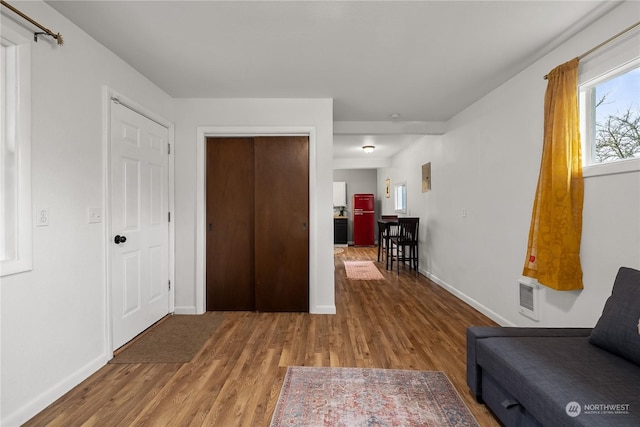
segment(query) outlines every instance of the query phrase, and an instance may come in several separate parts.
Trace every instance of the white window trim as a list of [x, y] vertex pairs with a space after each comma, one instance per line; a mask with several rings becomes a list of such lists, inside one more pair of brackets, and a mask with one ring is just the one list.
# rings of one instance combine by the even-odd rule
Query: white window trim
[[[399, 213], [407, 213], [407, 201], [406, 182], [401, 182], [394, 185], [394, 212]], [[399, 206], [399, 191], [402, 196], [403, 206]]]
[[610, 175], [635, 172], [640, 172], [640, 157], [635, 159], [628, 159], [605, 163], [583, 166], [583, 177], [586, 178], [598, 176]]
[[590, 145], [593, 138], [591, 134], [591, 126], [586, 126], [591, 118], [587, 117], [584, 99], [588, 88], [596, 86], [603, 81], [624, 73], [640, 65], [640, 58], [638, 54], [637, 47], [640, 40], [640, 30], [635, 30], [613, 42], [608, 48], [603, 48], [584, 59], [580, 62], [579, 82], [580, 116], [587, 120], [581, 120], [581, 128], [583, 155], [583, 178], [634, 172], [640, 172], [640, 159], [627, 159], [601, 163], [591, 163], [592, 149]]
[[16, 255], [13, 259], [3, 260], [0, 264], [0, 277], [32, 270], [32, 229], [31, 170], [31, 40], [24, 32], [20, 32], [18, 27], [13, 28], [10, 21], [2, 19], [1, 39], [17, 47], [17, 72], [18, 80], [16, 118], [17, 124], [16, 128], [17, 182], [17, 212], [15, 230], [17, 237], [16, 246]]

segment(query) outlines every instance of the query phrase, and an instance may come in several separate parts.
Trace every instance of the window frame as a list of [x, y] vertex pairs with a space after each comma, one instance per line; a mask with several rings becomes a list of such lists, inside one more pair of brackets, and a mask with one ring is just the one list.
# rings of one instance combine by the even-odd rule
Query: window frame
[[406, 182], [395, 184], [394, 191], [394, 212], [399, 213], [406, 213], [407, 209], [407, 201]]
[[[2, 19], [2, 30], [0, 36], [0, 41], [4, 49], [12, 49], [15, 60], [13, 64], [3, 63], [3, 75], [6, 66], [12, 65], [15, 81], [6, 83], [14, 86], [15, 99], [12, 104], [14, 111], [14, 118], [12, 122], [14, 129], [13, 136], [15, 163], [15, 170], [10, 178], [14, 180], [12, 189], [15, 194], [11, 201], [0, 199], [0, 219], [4, 222], [5, 210], [12, 209], [15, 220], [10, 224], [3, 224], [3, 239], [6, 231], [5, 226], [12, 228], [11, 232], [15, 236], [9, 258], [0, 260], [0, 277], [32, 270], [32, 210], [31, 187], [31, 41], [26, 32], [9, 20]], [[4, 122], [8, 105], [4, 105], [7, 98], [2, 87], [2, 102], [0, 102], [0, 114], [3, 119], [3, 133], [8, 123]], [[4, 162], [4, 152], [7, 142], [4, 132], [0, 137], [0, 161]], [[7, 194], [6, 183], [3, 175], [0, 179], [0, 188], [3, 194]], [[4, 251], [7, 240], [2, 240], [0, 250]]]
[[640, 158], [624, 159], [601, 163], [593, 163], [593, 159], [595, 147], [595, 136], [594, 131], [595, 114], [594, 101], [592, 95], [593, 91], [598, 85], [632, 70], [640, 67], [640, 55], [638, 55], [637, 47], [640, 40], [640, 31], [636, 30], [619, 38], [607, 47], [593, 53], [581, 60], [578, 81], [578, 90], [580, 122], [580, 131], [582, 142], [583, 176], [588, 177], [640, 171]]

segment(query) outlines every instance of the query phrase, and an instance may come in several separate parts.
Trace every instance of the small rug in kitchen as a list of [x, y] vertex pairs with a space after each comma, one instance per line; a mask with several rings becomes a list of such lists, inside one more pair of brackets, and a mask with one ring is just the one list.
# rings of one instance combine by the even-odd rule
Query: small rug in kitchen
[[441, 427], [454, 426], [479, 426], [477, 422], [445, 374], [439, 371], [425, 371], [349, 368], [289, 367], [287, 371], [270, 427], [295, 426], [435, 426]]
[[372, 261], [344, 261], [347, 279], [360, 280], [384, 280], [383, 276]]

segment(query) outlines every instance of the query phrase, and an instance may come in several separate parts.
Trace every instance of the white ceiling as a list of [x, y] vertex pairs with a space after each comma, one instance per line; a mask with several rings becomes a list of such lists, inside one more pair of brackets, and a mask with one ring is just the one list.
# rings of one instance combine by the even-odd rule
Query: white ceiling
[[[330, 1], [70, 1], [46, 0], [50, 5], [127, 62], [173, 97], [228, 98], [334, 98], [334, 121], [389, 121], [392, 113], [400, 114], [400, 121], [445, 121], [501, 84], [616, 5], [610, 1]], [[363, 143], [366, 131], [358, 138], [352, 135], [334, 140], [334, 157], [342, 156]], [[383, 136], [377, 136], [380, 150], [393, 154], [407, 137], [399, 138], [396, 143]]]
[[[392, 157], [396, 153], [424, 136], [419, 134], [371, 134], [367, 135], [359, 134], [336, 134], [334, 137], [334, 143], [333, 154], [334, 158], [347, 159], [358, 159], [362, 158], [383, 159]], [[361, 147], [365, 145], [372, 145], [376, 147], [373, 153], [368, 154], [364, 154]]]

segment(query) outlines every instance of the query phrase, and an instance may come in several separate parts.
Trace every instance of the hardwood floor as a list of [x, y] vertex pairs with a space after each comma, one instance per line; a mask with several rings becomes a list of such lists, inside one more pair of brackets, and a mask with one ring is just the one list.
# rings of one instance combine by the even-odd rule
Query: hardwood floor
[[349, 248], [335, 256], [336, 298], [337, 315], [319, 315], [295, 313], [226, 312], [224, 321], [193, 360], [185, 364], [108, 364], [24, 425], [33, 426], [268, 426], [276, 403], [287, 366], [294, 365], [429, 370], [445, 371], [481, 426], [496, 426], [500, 425], [484, 406], [476, 403], [466, 384], [466, 345], [465, 330], [468, 325], [496, 325], [492, 321], [424, 277], [401, 271], [400, 275], [384, 270], [384, 264], [377, 264], [386, 281], [355, 281], [345, 279], [343, 260], [376, 259], [375, 248]]

